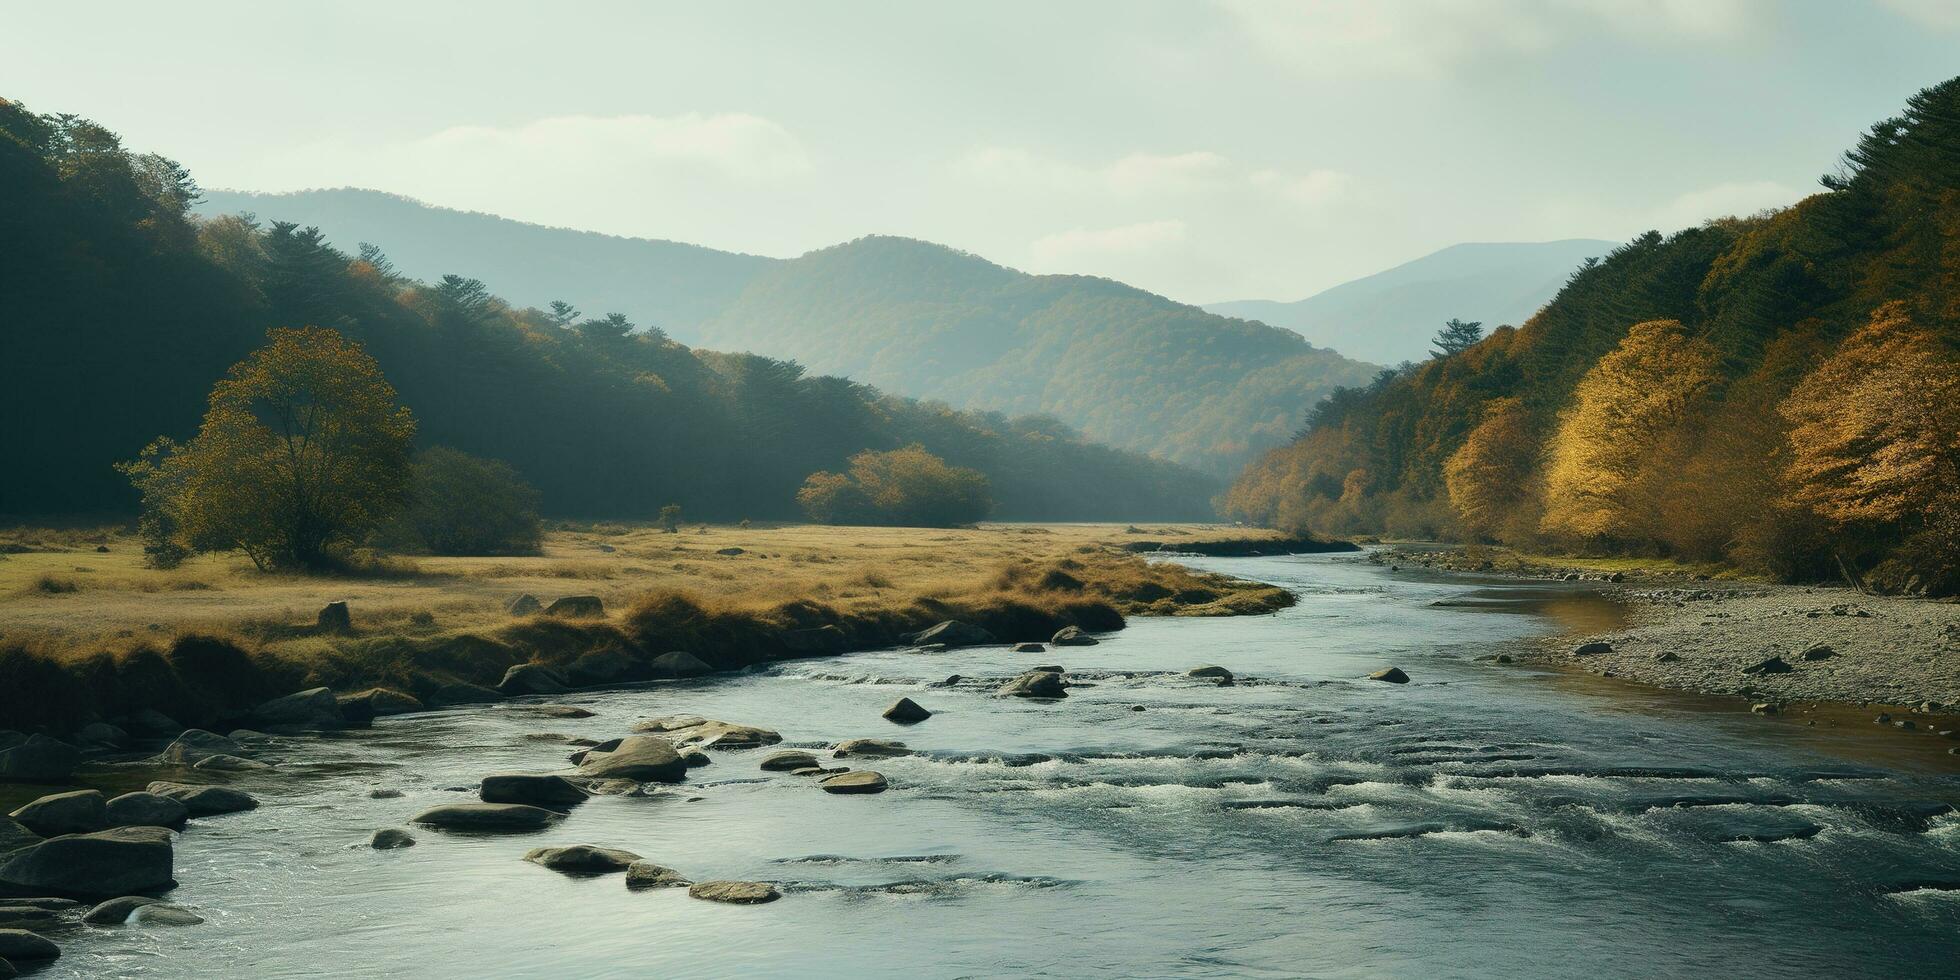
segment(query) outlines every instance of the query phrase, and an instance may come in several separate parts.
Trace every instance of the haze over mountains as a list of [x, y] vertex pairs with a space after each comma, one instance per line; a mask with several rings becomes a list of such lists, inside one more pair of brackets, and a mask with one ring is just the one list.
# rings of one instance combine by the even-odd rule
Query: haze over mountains
[[1482, 322], [1487, 330], [1504, 324], [1519, 325], [1549, 302], [1586, 258], [1605, 256], [1617, 243], [1589, 238], [1532, 243], [1462, 243], [1293, 302], [1249, 300], [1205, 304], [1206, 311], [1254, 320], [1296, 331], [1316, 345], [1331, 347], [1355, 359], [1387, 364], [1429, 357], [1429, 341], [1442, 323], [1451, 317]]
[[253, 211], [259, 218], [319, 226], [333, 244], [350, 251], [363, 241], [379, 244], [402, 273], [429, 282], [449, 272], [479, 278], [516, 303], [540, 306], [561, 298], [593, 315], [620, 311], [642, 326], [659, 326], [681, 342], [796, 359], [816, 372], [841, 374], [904, 396], [943, 400], [958, 408], [1054, 416], [1099, 442], [1156, 454], [1225, 477], [1258, 452], [1283, 443], [1298, 427], [1307, 409], [1337, 387], [1367, 383], [1378, 368], [1307, 343], [1292, 331], [1216, 315], [1110, 280], [1076, 276], [1031, 276], [931, 242], [873, 236], [784, 261], [675, 243], [605, 236], [438, 208], [379, 191], [335, 190], [269, 195], [211, 191], [198, 209], [208, 215]]

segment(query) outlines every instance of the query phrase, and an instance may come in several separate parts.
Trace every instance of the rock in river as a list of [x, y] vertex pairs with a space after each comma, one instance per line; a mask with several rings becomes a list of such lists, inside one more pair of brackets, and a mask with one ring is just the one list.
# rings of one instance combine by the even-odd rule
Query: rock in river
[[561, 873], [590, 875], [624, 871], [631, 865], [641, 860], [641, 856], [628, 851], [589, 845], [535, 848], [524, 856], [524, 860]]
[[0, 855], [41, 841], [41, 837], [12, 819], [0, 817]]
[[187, 766], [191, 766], [208, 757], [223, 755], [235, 756], [246, 751], [238, 741], [199, 728], [184, 731], [157, 756], [160, 762]]
[[819, 760], [809, 752], [800, 750], [786, 750], [773, 753], [760, 761], [759, 768], [766, 771], [782, 771], [787, 772], [820, 765]]
[[997, 644], [1000, 640], [983, 628], [957, 620], [946, 620], [918, 633], [905, 635], [903, 639], [914, 645], [939, 644], [950, 647]]
[[131, 918], [138, 924], [148, 926], [186, 926], [202, 924], [205, 920], [188, 909], [172, 904], [158, 903], [138, 907]]
[[1050, 642], [1056, 646], [1090, 646], [1097, 645], [1099, 641], [1076, 626], [1071, 625], [1063, 628], [1052, 637]]
[[393, 689], [377, 687], [353, 694], [339, 696], [337, 700], [344, 715], [365, 715], [370, 718], [419, 712], [427, 710], [422, 702], [410, 695]]
[[488, 803], [515, 803], [561, 810], [584, 802], [591, 796], [583, 788], [558, 775], [530, 773], [496, 773], [484, 776], [479, 787], [479, 798]]
[[50, 941], [32, 932], [16, 929], [0, 929], [0, 961], [35, 961], [56, 959], [60, 954], [60, 948]]
[[104, 901], [89, 909], [82, 917], [82, 922], [93, 925], [117, 925], [126, 922], [133, 911], [142, 906], [159, 904], [162, 900], [146, 896], [122, 896]]
[[932, 712], [924, 708], [908, 697], [902, 697], [882, 712], [882, 718], [898, 723], [907, 724], [921, 722], [932, 717]]
[[56, 837], [0, 857], [0, 887], [74, 897], [101, 898], [166, 889], [174, 886], [171, 831], [153, 827], [122, 827], [93, 833]]
[[1067, 697], [1066, 684], [1061, 673], [1053, 671], [1035, 670], [1019, 675], [1006, 683], [997, 691], [997, 695], [1044, 699], [1058, 699]]
[[1398, 668], [1390, 667], [1368, 675], [1368, 679], [1398, 684], [1406, 684], [1410, 680], [1407, 674]]
[[645, 860], [632, 862], [626, 869], [626, 885], [629, 890], [639, 890], [691, 886], [692, 882], [673, 869]]
[[415, 838], [407, 832], [397, 828], [384, 828], [373, 831], [369, 843], [370, 847], [377, 850], [386, 850], [397, 849], [415, 846], [417, 842]]
[[15, 732], [0, 732], [0, 782], [54, 783], [67, 783], [81, 758], [80, 749], [39, 733], [25, 736]]
[[317, 687], [270, 700], [259, 705], [252, 712], [252, 718], [258, 724], [273, 730], [302, 730], [307, 731], [330, 730], [346, 727], [346, 720], [332, 691], [325, 687]]
[[113, 827], [132, 826], [182, 827], [189, 816], [188, 807], [182, 801], [151, 792], [131, 792], [108, 800], [105, 806], [106, 825]]
[[594, 749], [587, 752], [578, 765], [582, 774], [598, 778], [616, 778], [669, 783], [680, 782], [684, 777], [688, 766], [676, 750], [673, 743], [664, 738], [647, 735], [637, 735], [623, 738], [615, 749], [604, 752]]
[[564, 677], [547, 665], [535, 663], [523, 663], [510, 667], [497, 686], [498, 691], [507, 696], [543, 695], [564, 693], [567, 689]]
[[826, 792], [836, 794], [869, 794], [882, 792], [889, 787], [885, 777], [875, 771], [865, 770], [856, 770], [823, 777], [817, 785]]
[[694, 898], [732, 904], [760, 904], [775, 901], [781, 897], [780, 891], [771, 883], [748, 881], [708, 881], [692, 885], [689, 889], [689, 895]]
[[10, 817], [29, 830], [44, 837], [101, 830], [107, 826], [104, 795], [99, 790], [80, 790], [41, 797], [14, 810]]
[[1231, 683], [1234, 679], [1234, 673], [1226, 668], [1216, 665], [1205, 665], [1187, 670], [1186, 676], [1198, 679], [1214, 679], [1222, 684]]
[[832, 754], [834, 758], [883, 758], [907, 756], [915, 753], [902, 742], [882, 739], [846, 739], [835, 746]]
[[683, 679], [703, 676], [714, 672], [713, 667], [691, 653], [684, 651], [671, 651], [654, 658], [651, 663], [652, 674], [657, 679]]
[[219, 815], [256, 809], [258, 801], [244, 792], [220, 786], [197, 785], [163, 781], [148, 784], [147, 792], [173, 799], [183, 803], [191, 817]]
[[1019, 653], [1034, 653], [1045, 652], [1046, 648], [1042, 643], [1036, 642], [1023, 642], [1012, 645], [1011, 652]]
[[694, 715], [680, 715], [652, 719], [636, 724], [633, 730], [637, 733], [658, 733], [679, 746], [725, 749], [748, 749], [779, 743], [782, 739], [778, 732], [757, 727], [709, 719]]
[[562, 817], [561, 813], [543, 808], [519, 804], [475, 803], [441, 805], [428, 809], [412, 818], [411, 822], [450, 829], [496, 831], [522, 831], [539, 829]]

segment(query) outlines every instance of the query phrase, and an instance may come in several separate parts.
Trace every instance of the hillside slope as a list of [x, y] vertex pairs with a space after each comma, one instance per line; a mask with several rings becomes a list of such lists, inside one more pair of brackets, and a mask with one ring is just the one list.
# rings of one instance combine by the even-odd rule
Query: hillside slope
[[1355, 359], [1388, 364], [1426, 359], [1430, 352], [1429, 341], [1443, 322], [1451, 318], [1483, 322], [1487, 329], [1523, 323], [1555, 295], [1572, 271], [1588, 258], [1602, 256], [1615, 245], [1604, 240], [1572, 239], [1537, 243], [1462, 243], [1293, 302], [1250, 300], [1206, 304], [1204, 308], [1218, 314], [1255, 320], [1296, 331], [1315, 345], [1334, 349]]
[[942, 400], [963, 408], [1053, 415], [1095, 439], [1220, 473], [1235, 470], [1250, 454], [1283, 442], [1298, 426], [1303, 412], [1335, 387], [1366, 382], [1378, 369], [1312, 346], [1290, 331], [1216, 315], [1102, 278], [1028, 275], [943, 246], [909, 239], [873, 236], [807, 254], [760, 274], [731, 306], [703, 326], [704, 343], [794, 358], [818, 371], [842, 373], [899, 393]]
[[195, 210], [204, 217], [251, 212], [262, 222], [283, 221], [321, 228], [330, 244], [352, 255], [361, 242], [379, 243], [400, 273], [429, 282], [451, 272], [491, 282], [516, 305], [543, 308], [553, 300], [565, 300], [595, 316], [618, 311], [642, 326], [657, 325], [684, 342], [694, 340], [693, 327], [725, 306], [756, 276], [781, 260], [669, 241], [624, 237], [534, 224], [482, 213], [449, 209], [374, 190], [345, 188], [274, 194], [208, 190]]

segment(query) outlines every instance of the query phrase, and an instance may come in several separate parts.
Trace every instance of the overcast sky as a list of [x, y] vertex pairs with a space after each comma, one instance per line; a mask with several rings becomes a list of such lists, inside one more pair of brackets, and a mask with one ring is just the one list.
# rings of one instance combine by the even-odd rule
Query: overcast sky
[[1295, 297], [1457, 242], [1613, 238], [1791, 202], [1805, 194], [1866, 125], [1897, 111], [1909, 93], [1960, 72], [1960, 1], [1538, 0], [1112, 2], [644, 3], [202, 2], [104, 4], [71, 1], [9, 5], [0, 92], [37, 110], [81, 113], [189, 166], [206, 187], [269, 191], [359, 185], [520, 219], [785, 257], [872, 232], [930, 238], [1030, 271], [1106, 274], [1186, 301]]

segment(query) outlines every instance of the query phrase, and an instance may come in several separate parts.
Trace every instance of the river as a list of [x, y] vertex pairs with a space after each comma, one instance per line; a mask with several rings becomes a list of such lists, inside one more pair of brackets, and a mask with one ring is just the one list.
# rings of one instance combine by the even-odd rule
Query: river
[[[1400, 574], [1340, 556], [1286, 558], [1188, 559], [1188, 564], [1286, 585], [1301, 601], [1279, 615], [1226, 619], [1139, 619], [1098, 646], [1021, 655], [994, 648], [929, 654], [886, 651], [782, 664], [747, 674], [558, 698], [597, 712], [586, 720], [547, 719], [516, 704], [397, 717], [342, 736], [278, 740], [279, 770], [238, 780], [265, 803], [255, 812], [196, 820], [177, 842], [177, 900], [208, 918], [201, 927], [96, 929], [58, 936], [65, 954], [36, 977], [1393, 976], [1955, 976], [1960, 966], [1959, 816], [1931, 812], [1960, 798], [1955, 777], [1738, 711], [1616, 694], [1535, 671], [1477, 661], [1536, 634], [1611, 624], [1617, 607], [1579, 586]], [[892, 781], [881, 796], [828, 796], [802, 777], [757, 771], [758, 752], [719, 752], [684, 785], [649, 797], [596, 797], [546, 832], [519, 836], [459, 836], [415, 828], [419, 846], [385, 853], [364, 846], [370, 832], [462, 794], [483, 772], [562, 768], [567, 747], [530, 733], [612, 738], [647, 716], [691, 713], [778, 729], [789, 748], [869, 736], [905, 739], [921, 755], [868, 762]], [[777, 881], [785, 898], [750, 908], [693, 900], [681, 889], [628, 892], [619, 876], [572, 879], [519, 860], [528, 848], [571, 842], [624, 847], [696, 879], [733, 878]], [[1058, 704], [991, 697], [998, 681], [1037, 663], [1063, 664], [1080, 684]], [[937, 714], [906, 728], [879, 719], [883, 706], [910, 695]], [[1242, 680], [1224, 687], [1180, 676], [1206, 662], [1229, 666]], [[1392, 663], [1413, 677], [1405, 686], [1361, 679]], [[402, 799], [369, 799], [375, 787], [402, 790]], [[977, 680], [927, 688], [955, 673]]]

